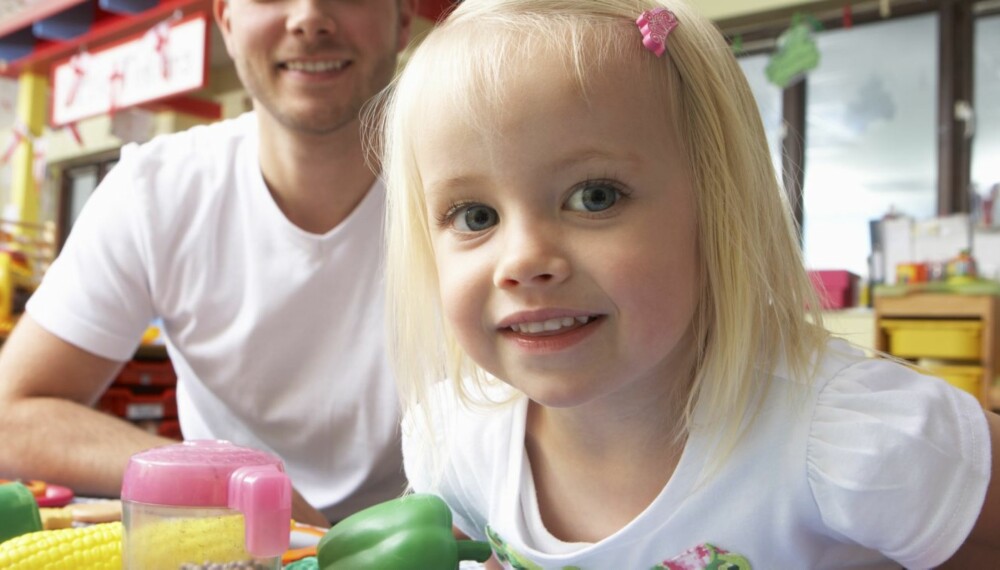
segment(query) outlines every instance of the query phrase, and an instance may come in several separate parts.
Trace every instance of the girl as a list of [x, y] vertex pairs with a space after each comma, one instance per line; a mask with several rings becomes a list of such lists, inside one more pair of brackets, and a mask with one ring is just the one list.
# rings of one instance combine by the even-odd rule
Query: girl
[[626, 0], [466, 0], [423, 42], [383, 104], [383, 155], [389, 195], [388, 295], [395, 331], [394, 356], [408, 414], [404, 435], [407, 473], [414, 489], [438, 493], [449, 503], [461, 532], [492, 544], [496, 562], [507, 568], [647, 569], [652, 568], [927, 568], [948, 561], [994, 565], [1000, 542], [1000, 483], [989, 484], [1000, 421], [964, 393], [898, 364], [869, 358], [809, 322], [804, 307], [816, 307], [751, 93], [729, 49], [714, 27], [678, 1]]

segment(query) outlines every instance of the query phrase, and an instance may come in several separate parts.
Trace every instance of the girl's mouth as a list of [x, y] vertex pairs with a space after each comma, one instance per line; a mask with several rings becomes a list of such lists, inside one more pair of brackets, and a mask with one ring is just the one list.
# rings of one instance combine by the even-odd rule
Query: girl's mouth
[[521, 335], [540, 336], [547, 336], [561, 334], [582, 327], [599, 318], [598, 316], [589, 315], [588, 316], [565, 317], [548, 319], [543, 321], [529, 322], [514, 324], [506, 329], [512, 332]]

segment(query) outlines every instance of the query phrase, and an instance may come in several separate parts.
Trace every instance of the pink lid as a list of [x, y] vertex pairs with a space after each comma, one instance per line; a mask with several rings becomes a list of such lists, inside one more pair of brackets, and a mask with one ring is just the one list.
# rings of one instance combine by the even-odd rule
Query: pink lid
[[121, 492], [121, 500], [160, 505], [190, 507], [229, 507], [230, 476], [240, 467], [268, 465], [273, 466], [283, 474], [284, 468], [280, 459], [268, 453], [238, 446], [224, 440], [193, 440], [155, 448], [135, 454], [130, 458], [125, 474]]

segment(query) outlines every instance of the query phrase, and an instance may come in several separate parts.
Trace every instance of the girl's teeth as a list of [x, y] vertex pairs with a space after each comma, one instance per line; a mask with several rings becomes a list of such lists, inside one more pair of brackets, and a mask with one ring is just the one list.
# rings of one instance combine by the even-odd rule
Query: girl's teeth
[[523, 323], [518, 325], [512, 325], [511, 328], [514, 332], [522, 333], [535, 334], [543, 332], [551, 332], [570, 327], [577, 323], [581, 324], [585, 324], [592, 319], [587, 316], [569, 317], [551, 319], [540, 322]]

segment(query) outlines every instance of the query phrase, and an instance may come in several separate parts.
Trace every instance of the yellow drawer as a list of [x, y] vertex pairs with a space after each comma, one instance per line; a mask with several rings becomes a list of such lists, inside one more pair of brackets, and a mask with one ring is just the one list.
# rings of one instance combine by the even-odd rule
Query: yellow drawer
[[881, 326], [887, 333], [889, 353], [900, 357], [913, 358], [926, 357], [965, 360], [978, 360], [981, 355], [981, 331], [982, 325], [980, 321], [895, 319], [886, 319], [881, 321]]
[[931, 375], [942, 378], [950, 384], [973, 395], [978, 399], [980, 398], [980, 391], [983, 374], [983, 368], [975, 366], [923, 365]]

